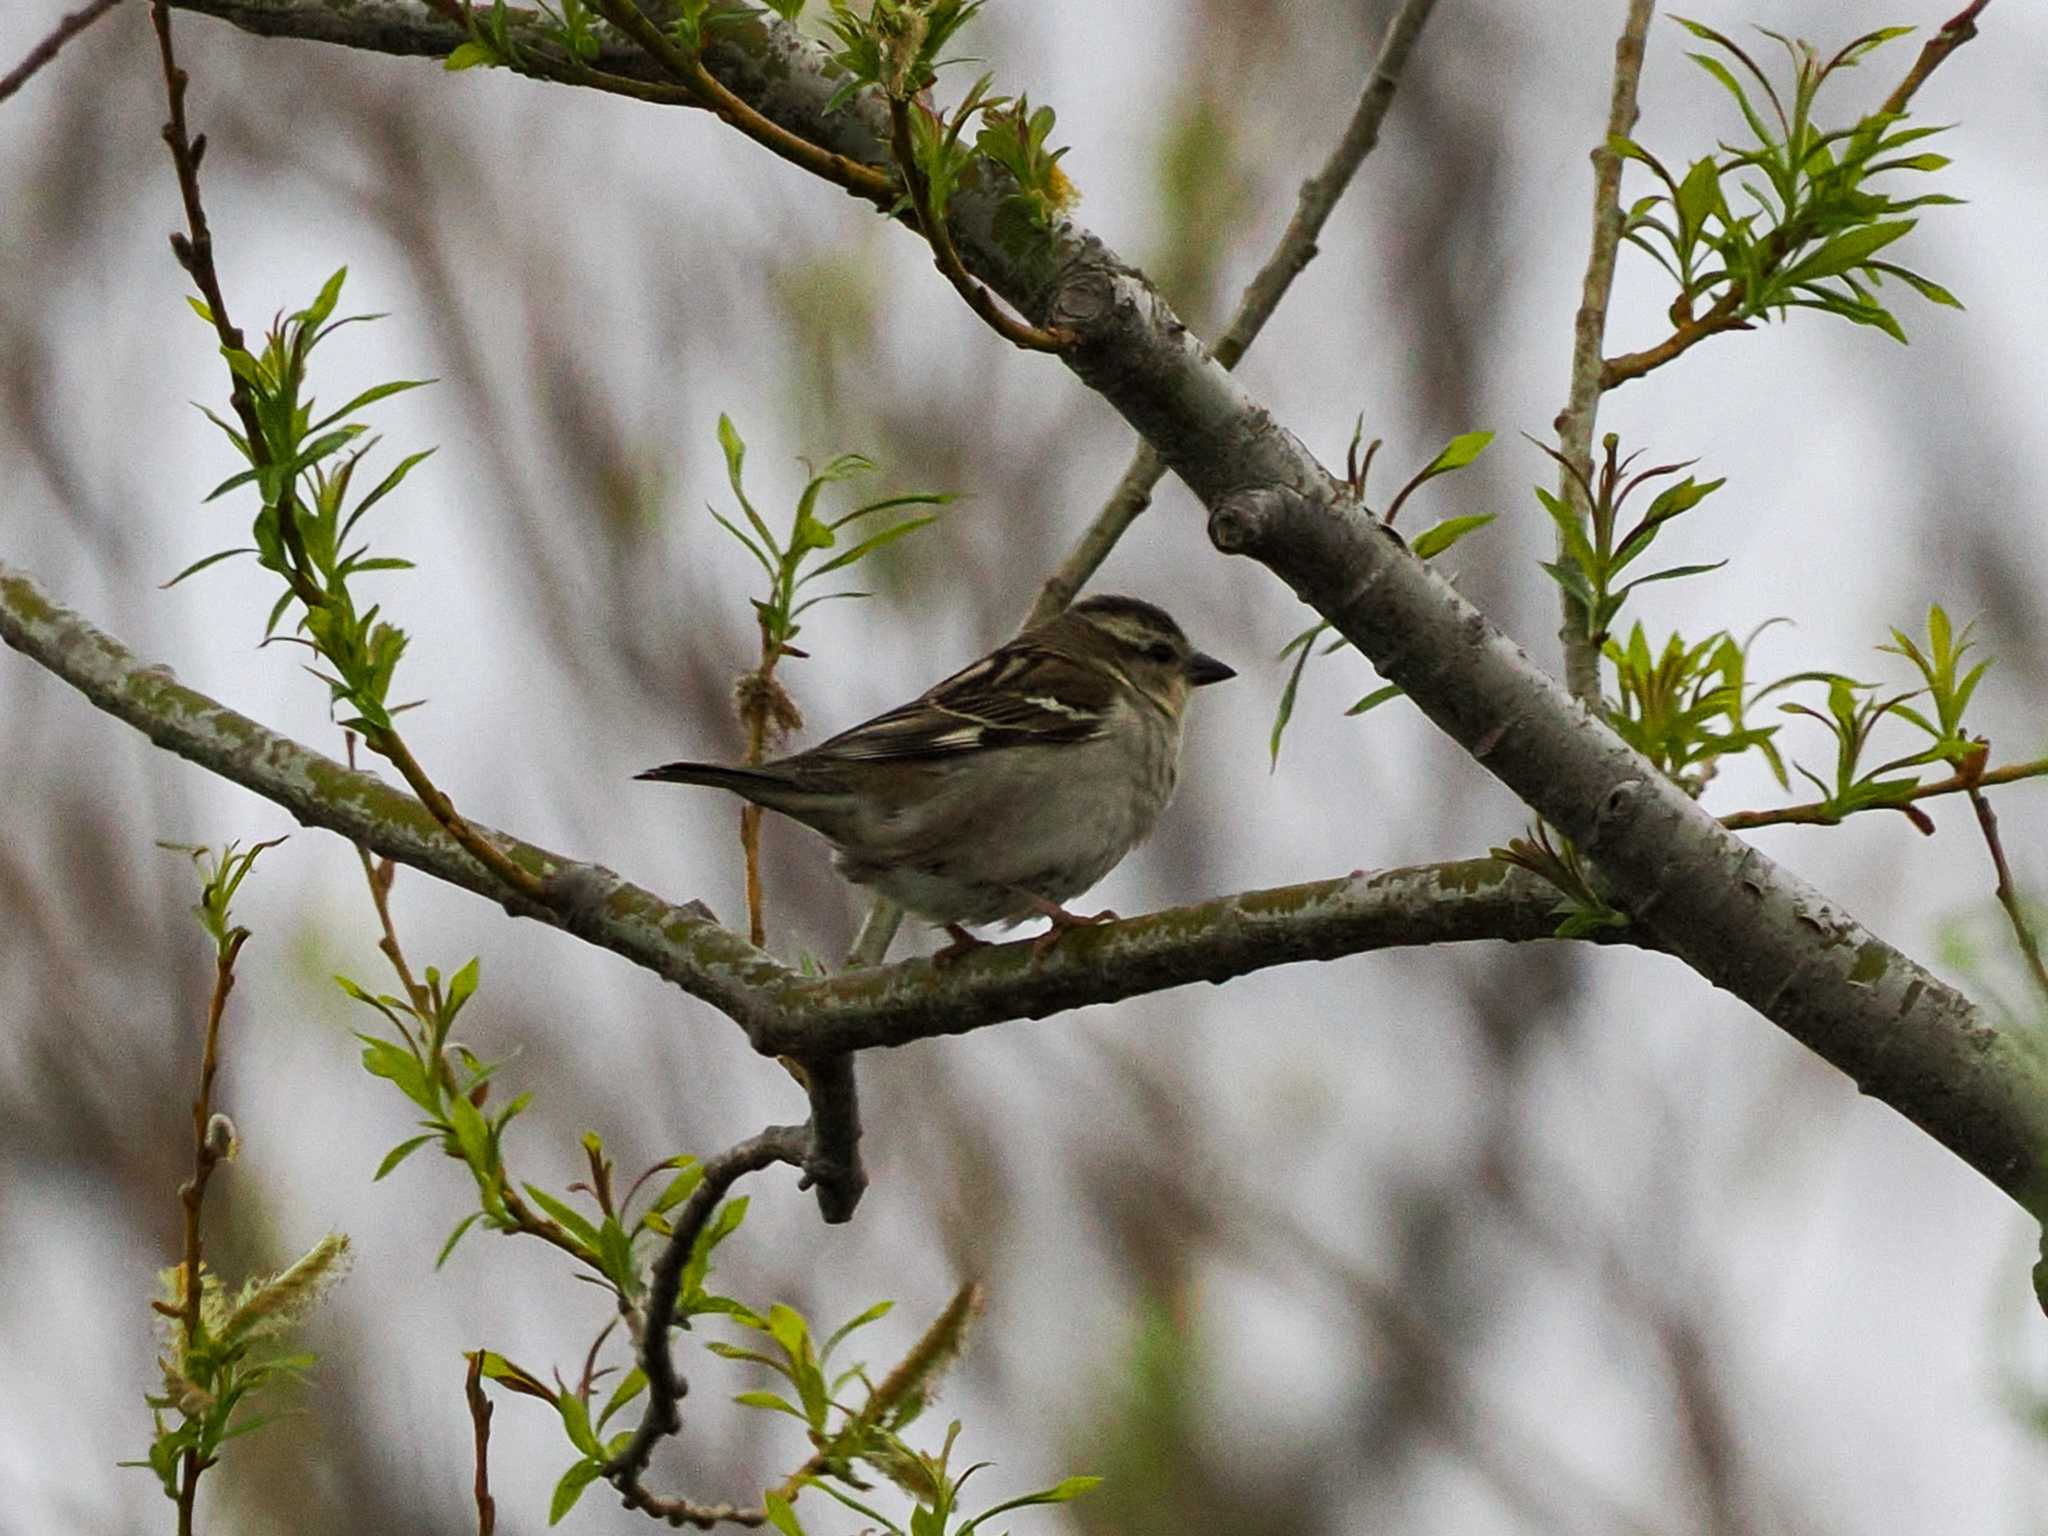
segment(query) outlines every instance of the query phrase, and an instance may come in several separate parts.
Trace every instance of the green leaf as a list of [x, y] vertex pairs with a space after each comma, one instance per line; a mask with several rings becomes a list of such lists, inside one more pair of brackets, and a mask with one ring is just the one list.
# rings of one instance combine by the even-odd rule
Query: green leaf
[[910, 506], [946, 506], [959, 498], [953, 493], [920, 492], [894, 496], [860, 506], [829, 523], [829, 527], [835, 531], [856, 520], [889, 510]]
[[435, 1270], [442, 1268], [459, 1242], [469, 1228], [483, 1216], [483, 1212], [479, 1210], [469, 1214], [458, 1223], [444, 1244], [435, 1262]]
[[1345, 712], [1348, 717], [1361, 715], [1396, 697], [1402, 696], [1404, 690], [1397, 685], [1388, 684], [1362, 698]]
[[[1427, 560], [1442, 552], [1467, 535], [1495, 520], [1496, 514], [1474, 514], [1449, 518], [1422, 532], [1411, 543], [1411, 550], [1420, 559]], [[1490, 436], [1490, 434], [1473, 434], [1477, 436]]]
[[310, 329], [316, 329], [334, 312], [349, 269], [344, 265], [333, 273], [325, 283], [313, 303], [297, 317]]
[[486, 44], [475, 41], [466, 41], [455, 48], [443, 59], [444, 70], [452, 72], [482, 66], [497, 66], [504, 62], [495, 49]]
[[202, 504], [211, 502], [231, 490], [255, 480], [259, 477], [259, 469], [251, 468], [231, 476], [217, 486], [204, 498]]
[[377, 401], [406, 391], [438, 382], [438, 380], [393, 380], [364, 390], [342, 407], [309, 426], [308, 433], [317, 433], [344, 417]]
[[556, 1396], [556, 1405], [563, 1422], [565, 1431], [572, 1444], [587, 1456], [594, 1458], [602, 1458], [603, 1448], [592, 1429], [587, 1402], [574, 1392], [564, 1391]]
[[[783, 1536], [806, 1536], [789, 1501], [778, 1492], [769, 1490], [764, 1492], [763, 1506], [769, 1522]], [[769, 0], [770, 5], [775, 5], [777, 0]], [[800, 7], [801, 0], [795, 0]]]
[[745, 515], [766, 549], [779, 556], [783, 551], [766, 523], [745, 496], [742, 486], [742, 471], [746, 447], [728, 416], [721, 412], [717, 432], [717, 438], [725, 457], [730, 485]]
[[501, 1384], [508, 1390], [547, 1402], [551, 1407], [555, 1404], [557, 1393], [531, 1373], [495, 1351], [484, 1350], [477, 1352], [481, 1359], [481, 1373], [485, 1378]]
[[596, 1429], [601, 1433], [607, 1422], [619, 1411], [638, 1397], [647, 1388], [647, 1380], [641, 1368], [636, 1365], [621, 1380], [608, 1399], [596, 1422]]
[[1831, 239], [1784, 274], [1783, 280], [1790, 285], [1810, 283], [1819, 279], [1841, 275], [1865, 264], [1875, 252], [1909, 232], [1916, 224], [1912, 219], [1867, 225], [1849, 230]]
[[1619, 598], [1643, 584], [1716, 571], [1729, 562], [1725, 559], [1710, 563], [1688, 565], [1664, 569], [1632, 580], [1617, 590], [1616, 594]]
[[704, 1177], [701, 1161], [693, 1157], [683, 1156], [670, 1163], [680, 1169], [651, 1207], [651, 1214], [664, 1214], [687, 1199]]
[[1296, 638], [1290, 645], [1299, 645], [1300, 649], [1281, 694], [1269, 740], [1270, 770], [1276, 770], [1282, 736], [1291, 719], [1302, 674], [1312, 653], [1310, 642], [1323, 626], [1318, 626]]
[[364, 514], [403, 480], [413, 468], [436, 452], [436, 448], [429, 448], [409, 455], [402, 460], [358, 503], [340, 530], [339, 538], [345, 538]]
[[824, 575], [852, 564], [881, 547], [937, 521], [936, 516], [925, 516], [907, 520], [892, 526], [828, 560], [807, 574], [798, 585], [815, 577]]
[[250, 547], [238, 547], [217, 552], [202, 558], [182, 570], [169, 580], [159, 585], [161, 590], [166, 590], [177, 585], [188, 577], [214, 564], [240, 554], [253, 554], [258, 552]]
[[472, 1169], [480, 1175], [488, 1173], [493, 1167], [489, 1130], [480, 1112], [465, 1095], [457, 1094], [447, 1098], [447, 1109], [458, 1146]]
[[395, 1169], [419, 1147], [437, 1138], [433, 1133], [427, 1133], [406, 1140], [393, 1147], [381, 1161], [373, 1177], [373, 1182], [379, 1181]]
[[594, 1257], [599, 1249], [599, 1238], [596, 1226], [566, 1203], [535, 1184], [525, 1182], [522, 1187], [530, 1198], [582, 1245], [588, 1254]]
[[874, 1304], [841, 1326], [830, 1335], [819, 1352], [820, 1364], [827, 1362], [840, 1343], [855, 1331], [887, 1315], [893, 1309], [894, 1301], [884, 1300]]
[[1457, 470], [1476, 460], [1496, 435], [1490, 431], [1475, 431], [1456, 436], [1426, 469], [1425, 474], [1432, 476]]
[[999, 1503], [961, 1525], [955, 1536], [967, 1536], [983, 1523], [997, 1515], [1019, 1508], [1070, 1501], [1100, 1485], [1103, 1480], [1100, 1476], [1082, 1476], [1067, 1477], [1053, 1487]]
[[735, 1395], [733, 1401], [738, 1404], [755, 1408], [782, 1412], [806, 1423], [806, 1416], [780, 1395], [766, 1391], [747, 1391]]
[[556, 1525], [573, 1509], [587, 1487], [603, 1474], [604, 1462], [596, 1459], [583, 1459], [572, 1465], [561, 1478], [555, 1488], [550, 1504], [549, 1525]]
[[413, 1051], [392, 1041], [361, 1033], [356, 1037], [364, 1043], [362, 1065], [369, 1074], [391, 1081], [414, 1103], [430, 1114], [440, 1114], [441, 1106], [428, 1081], [425, 1067]]
[[480, 977], [480, 957], [472, 957], [448, 980], [442, 1017], [444, 1023], [452, 1023], [463, 1006], [477, 990]]
[[1935, 282], [1907, 269], [1888, 262], [1870, 262], [1871, 270], [1895, 277], [1906, 283], [1932, 303], [1960, 309], [1965, 307], [1953, 293]]

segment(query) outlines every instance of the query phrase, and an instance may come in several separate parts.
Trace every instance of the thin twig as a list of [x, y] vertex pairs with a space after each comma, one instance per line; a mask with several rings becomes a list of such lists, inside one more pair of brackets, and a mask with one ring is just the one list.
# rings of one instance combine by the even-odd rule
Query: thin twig
[[[200, 1332], [203, 1297], [203, 1255], [201, 1218], [205, 1192], [213, 1171], [229, 1151], [209, 1134], [212, 1118], [212, 1091], [218, 1065], [219, 1030], [226, 1003], [234, 984], [234, 963], [249, 934], [248, 929], [232, 929], [216, 957], [216, 975], [207, 1015], [197, 1096], [192, 1103], [194, 1173], [178, 1190], [184, 1217], [181, 1308], [182, 1353], [191, 1351]], [[182, 1452], [177, 1501], [177, 1536], [191, 1536], [198, 1481], [212, 1460], [202, 1460], [196, 1444]]]
[[[1583, 484], [1591, 477], [1591, 447], [1603, 383], [1601, 350], [1624, 219], [1620, 201], [1622, 158], [1611, 146], [1612, 139], [1630, 134], [1638, 116], [1637, 94], [1655, 0], [1631, 0], [1615, 50], [1615, 65], [1606, 133], [1592, 155], [1595, 177], [1592, 238], [1575, 325], [1568, 399], [1555, 422], [1561, 453], [1576, 473], [1561, 472], [1559, 492], [1582, 524], [1589, 514]], [[1562, 619], [1560, 631], [1566, 688], [1583, 703], [1597, 711], [1601, 697], [1600, 657], [1576, 598], [1561, 591]], [[1570, 558], [1559, 535], [1560, 559]]]
[[1996, 876], [1995, 894], [2009, 921], [2034, 979], [2044, 996], [2048, 998], [2048, 966], [2044, 966], [2039, 944], [2026, 918], [2001, 840], [1996, 816], [1988, 798], [1978, 787], [1972, 786], [1968, 793], [1993, 862]]
[[482, 1385], [483, 1351], [469, 1353], [465, 1392], [473, 1427], [474, 1451], [474, 1497], [477, 1509], [479, 1536], [494, 1536], [496, 1525], [495, 1502], [489, 1491], [488, 1458], [490, 1424], [494, 1409]]
[[693, 91], [708, 110], [779, 157], [886, 210], [895, 203], [895, 189], [882, 171], [798, 136], [761, 114], [705, 69], [699, 57], [684, 50], [641, 12], [634, 0], [594, 0], [599, 13], [661, 64], [672, 76]]
[[[172, 156], [186, 218], [187, 231], [170, 235], [170, 243], [175, 257], [197, 286], [224, 352], [246, 351], [244, 334], [231, 320], [214, 259], [212, 235], [201, 197], [198, 173], [207, 142], [203, 134], [193, 137], [188, 128], [184, 102], [190, 78], [175, 62], [168, 0], [152, 0], [152, 12], [165, 83], [169, 117], [161, 132]], [[305, 573], [309, 563], [297, 523], [292, 492], [288, 481], [278, 500], [279, 535], [291, 557], [285, 561], [285, 578], [293, 591], [308, 607], [318, 606], [325, 597]], [[270, 466], [271, 455], [247, 380], [231, 370], [230, 402], [243, 429], [251, 464], [260, 469]]]
[[62, 17], [56, 27], [32, 48], [21, 64], [0, 79], [0, 103], [18, 91], [31, 77], [52, 60], [69, 41], [90, 26], [120, 0], [92, 0], [89, 4]]
[[736, 1510], [731, 1505], [701, 1506], [652, 1494], [639, 1483], [658, 1441], [681, 1429], [678, 1405], [688, 1386], [675, 1367], [670, 1336], [679, 1299], [682, 1273], [709, 1220], [731, 1186], [742, 1177], [781, 1162], [802, 1167], [811, 1138], [807, 1126], [772, 1126], [703, 1163], [701, 1180], [677, 1212], [671, 1235], [651, 1273], [638, 1360], [647, 1381], [647, 1409], [626, 1447], [607, 1467], [606, 1477], [630, 1507], [640, 1508], [678, 1525], [686, 1523], [707, 1527], [720, 1522], [759, 1526], [767, 1518], [760, 1510]]
[[[382, 931], [378, 946], [393, 968], [415, 1012], [424, 1021], [433, 1003], [429, 993], [417, 980], [402, 951], [390, 909], [389, 898], [397, 867], [390, 858], [374, 861], [368, 849], [358, 842], [356, 847]], [[551, 1218], [536, 1213], [522, 1196], [501, 1156], [502, 1187], [498, 1192], [511, 1224], [499, 1230], [538, 1238], [575, 1258], [602, 1276], [603, 1268], [594, 1255]], [[437, 1059], [432, 1065], [451, 1094], [459, 1091], [445, 1057]], [[352, 734], [347, 742], [350, 765], [354, 766], [354, 742]]]
[[[1741, 313], [1748, 289], [1741, 279], [1735, 279], [1702, 317], [1681, 320], [1670, 336], [1648, 348], [1607, 359], [1600, 365], [1600, 389], [1606, 392], [1670, 362], [1709, 337], [1751, 326]], [[1895, 116], [1904, 114], [1917, 90], [1950, 55], [1977, 35], [1976, 19], [1990, 0], [1977, 0], [1943, 25], [1923, 47], [1913, 64], [1879, 109], [1881, 114]], [[1775, 250], [1765, 249], [1765, 270], [1774, 270], [1790, 248], [1779, 230]]]
[[1977, 36], [1976, 20], [1990, 0], [1974, 0], [1965, 9], [1947, 21], [1923, 47], [1914, 64], [1886, 100], [1881, 109], [1885, 114], [1896, 115], [1905, 112], [1913, 96], [1930, 75], [1956, 50]]
[[[1212, 355], [1227, 369], [1235, 367], [1270, 318], [1293, 281], [1315, 256], [1320, 232], [1377, 140], [1402, 74], [1436, 0], [1405, 0], [1384, 31], [1365, 87], [1344, 132], [1320, 170], [1302, 184], [1295, 213], [1272, 252], [1246, 288]], [[1141, 440], [1123, 475], [1095, 519], [1042, 587], [1025, 623], [1026, 628], [1051, 618], [1068, 607], [1134, 521], [1150, 506], [1152, 490], [1166, 470], [1163, 461], [1148, 441]]]
[[1796, 824], [1836, 825], [1848, 815], [1899, 808], [1900, 804], [2034, 778], [2048, 776], [2048, 758], [2008, 765], [1973, 775], [1963, 772], [1918, 786], [1900, 802], [1861, 806], [1847, 812], [1832, 807], [1826, 802], [1814, 802], [1773, 809], [1732, 813], [1719, 818], [1724, 829], [1742, 831], [1768, 826]]
[[[201, 198], [198, 175], [206, 144], [204, 136], [192, 137], [187, 124], [184, 101], [190, 77], [175, 63], [168, 0], [153, 0], [152, 11], [165, 80], [169, 117], [162, 132], [173, 159], [186, 216], [187, 232], [170, 237], [174, 254], [199, 288], [223, 349], [245, 351], [244, 334], [232, 323], [214, 260], [211, 232]], [[386, 729], [366, 735], [367, 744], [391, 761], [428, 810], [457, 843], [512, 889], [537, 902], [543, 897], [540, 879], [478, 834], [456, 810], [449, 798], [431, 782], [396, 731]], [[306, 573], [311, 565], [296, 525], [289, 476], [276, 502], [281, 536], [290, 557], [283, 562], [287, 583], [308, 609], [324, 606], [328, 597]], [[243, 426], [251, 462], [260, 469], [270, 463], [269, 448], [246, 381], [232, 370], [231, 402]]]
[[979, 317], [999, 335], [1021, 349], [1057, 353], [1072, 345], [1074, 335], [1063, 328], [1035, 326], [1008, 312], [989, 289], [967, 272], [945, 220], [932, 207], [928, 180], [916, 162], [909, 117], [911, 104], [901, 99], [890, 100], [894, 152], [919, 227], [933, 252], [935, 265]]
[[391, 762], [428, 811], [460, 846], [505, 884], [531, 900], [545, 900], [542, 881], [536, 873], [518, 863], [482, 835], [461, 816], [447, 795], [430, 780], [397, 731], [386, 729], [365, 736], [367, 745]]

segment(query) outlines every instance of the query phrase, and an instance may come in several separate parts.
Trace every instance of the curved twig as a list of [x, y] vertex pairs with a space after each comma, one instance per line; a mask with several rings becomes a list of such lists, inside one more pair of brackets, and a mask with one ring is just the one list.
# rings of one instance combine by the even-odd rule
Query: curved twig
[[772, 1126], [703, 1163], [701, 1180], [677, 1213], [672, 1232], [652, 1271], [639, 1350], [639, 1364], [648, 1381], [646, 1411], [628, 1444], [606, 1469], [606, 1477], [630, 1505], [676, 1523], [707, 1527], [722, 1522], [756, 1526], [765, 1522], [765, 1513], [726, 1506], [705, 1506], [652, 1494], [639, 1483], [658, 1441], [681, 1429], [678, 1405], [688, 1385], [675, 1369], [670, 1336], [679, 1297], [681, 1275], [708, 1221], [731, 1186], [743, 1176], [780, 1163], [802, 1166], [811, 1140], [807, 1126]]

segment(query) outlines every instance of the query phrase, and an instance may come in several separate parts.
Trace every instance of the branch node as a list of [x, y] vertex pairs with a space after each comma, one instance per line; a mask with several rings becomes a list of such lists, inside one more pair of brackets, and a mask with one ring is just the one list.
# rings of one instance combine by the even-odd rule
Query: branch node
[[1207, 532], [1218, 551], [1230, 554], [1248, 553], [1263, 540], [1269, 524], [1283, 512], [1283, 492], [1275, 487], [1254, 487], [1226, 493], [1212, 505]]

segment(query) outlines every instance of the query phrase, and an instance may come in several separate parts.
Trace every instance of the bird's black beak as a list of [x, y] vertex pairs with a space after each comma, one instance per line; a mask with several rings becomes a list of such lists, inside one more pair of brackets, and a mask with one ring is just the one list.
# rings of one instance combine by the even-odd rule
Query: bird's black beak
[[1229, 679], [1237, 675], [1234, 668], [1204, 653], [1196, 652], [1189, 657], [1186, 666], [1186, 674], [1193, 686], [1199, 687]]

